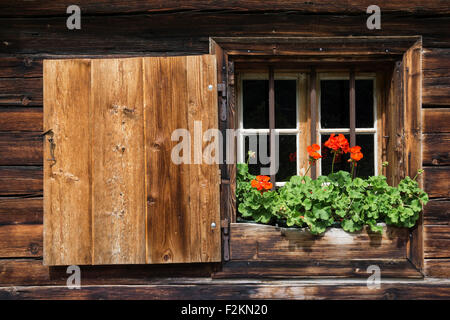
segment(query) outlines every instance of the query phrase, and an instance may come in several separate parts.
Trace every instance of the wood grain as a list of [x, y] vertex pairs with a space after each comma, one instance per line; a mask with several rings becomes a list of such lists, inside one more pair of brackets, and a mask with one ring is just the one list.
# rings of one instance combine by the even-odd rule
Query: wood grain
[[4, 167], [0, 167], [0, 195], [28, 195], [32, 194], [37, 195], [42, 195], [43, 189], [43, 172], [42, 167], [28, 166], [6, 166]]
[[51, 299], [55, 300], [70, 299], [143, 299], [166, 300], [171, 299], [208, 300], [269, 299], [341, 299], [352, 300], [373, 299], [408, 300], [425, 299], [429, 300], [438, 299], [447, 300], [450, 295], [450, 284], [448, 280], [425, 279], [420, 281], [414, 280], [384, 280], [379, 289], [368, 288], [366, 280], [353, 281], [337, 280], [279, 281], [268, 281], [218, 280], [203, 279], [197, 280], [188, 279], [184, 281], [177, 280], [173, 282], [169, 281], [159, 284], [128, 286], [111, 285], [107, 286], [83, 286], [82, 290], [68, 290], [66, 286], [30, 286], [0, 287], [0, 299], [8, 300], [21, 299]]
[[53, 265], [90, 264], [92, 260], [92, 241], [91, 196], [90, 184], [91, 178], [90, 132], [89, 123], [90, 116], [91, 76], [91, 62], [87, 60], [45, 60], [44, 65], [44, 130], [52, 130], [54, 134], [53, 138], [55, 143], [54, 154], [56, 162], [51, 161], [52, 157], [50, 143], [46, 142], [44, 148], [44, 265]]
[[332, 260], [371, 259], [398, 259], [406, 257], [406, 246], [409, 236], [408, 230], [389, 227], [385, 229], [383, 235], [367, 233], [365, 230], [357, 233], [347, 233], [341, 229], [331, 228], [322, 236], [314, 236], [309, 231], [291, 228], [285, 229], [272, 226], [246, 223], [232, 223], [231, 228], [231, 260], [271, 260], [294, 261], [327, 259]]
[[138, 58], [128, 59], [100, 59], [92, 60], [92, 67], [91, 108], [90, 113], [92, 136], [92, 179], [93, 259], [92, 264], [122, 264], [145, 263], [145, 207], [144, 130], [142, 66], [142, 59]]
[[42, 106], [43, 98], [42, 92], [43, 82], [42, 78], [0, 78], [0, 106], [5, 105], [35, 106]]
[[[152, 0], [130, 1], [125, 2], [118, 0], [108, 1], [102, 0], [94, 2], [83, 0], [78, 0], [78, 5], [82, 8], [84, 14], [94, 15], [101, 14], [119, 14], [144, 12], [150, 14], [167, 12], [224, 10], [240, 12], [255, 11], [259, 12], [270, 11], [296, 11], [304, 13], [321, 13], [364, 14], [368, 6], [374, 4], [369, 0], [336, 1], [332, 3], [326, 0], [317, 0], [313, 2], [305, 2], [301, 0], [292, 0], [288, 2], [281, 0], [276, 0], [269, 2], [255, 0], [235, 1], [216, 1], [190, 0], [181, 2], [174, 0]], [[55, 2], [47, 1], [43, 4], [39, 2], [29, 2], [21, 0], [13, 0], [8, 5], [0, 6], [1, 17], [30, 16], [64, 15], [66, 8], [73, 3], [68, 0]], [[406, 7], [401, 0], [381, 0], [376, 3], [384, 12], [389, 13], [393, 12], [397, 13], [420, 14], [424, 15], [431, 14], [450, 14], [450, 5], [444, 0], [436, 0], [424, 2], [420, 0], [411, 0]]]
[[425, 274], [428, 276], [432, 277], [449, 278], [450, 276], [450, 259], [425, 259]]
[[450, 165], [450, 134], [424, 134], [423, 137], [423, 165], [433, 165], [437, 166], [442, 165]]
[[424, 208], [423, 217], [424, 215], [424, 225], [450, 225], [450, 200], [442, 199], [437, 200], [431, 200]]
[[32, 257], [42, 257], [43, 227], [41, 224], [21, 224], [17, 225], [0, 225], [0, 257], [3, 258]]
[[450, 108], [422, 108], [423, 122], [423, 133], [450, 133]]
[[286, 261], [269, 259], [256, 261], [252, 260], [246, 261], [231, 261], [224, 263], [221, 270], [213, 274], [213, 278], [242, 278], [246, 279], [251, 278], [290, 279], [313, 278], [323, 278], [327, 277], [338, 278], [367, 278], [368, 274], [367, 270], [369, 266], [376, 265], [380, 267], [382, 271], [383, 278], [397, 277], [406, 278], [423, 278], [423, 275], [406, 259], [398, 259], [374, 260], [370, 259], [364, 260], [330, 260], [326, 259], [314, 260]]
[[450, 225], [446, 225], [432, 226], [424, 226], [424, 254], [425, 258], [450, 258]]
[[423, 104], [436, 105], [450, 105], [450, 97], [448, 93], [450, 86], [450, 49], [446, 48], [430, 48], [425, 51], [423, 65], [423, 75], [424, 73], [423, 84], [424, 88], [423, 95]]
[[450, 198], [450, 171], [448, 167], [425, 167], [423, 177], [424, 185], [424, 189], [428, 194], [430, 198], [434, 198], [441, 197]]
[[[179, 142], [168, 140], [175, 129], [190, 129], [189, 146], [193, 140], [193, 121], [202, 121], [203, 130], [217, 127], [217, 99], [215, 57], [193, 57], [144, 58], [144, 100], [146, 116], [147, 199], [147, 263], [202, 262], [220, 260], [220, 223], [218, 195], [218, 165], [200, 165], [176, 164], [171, 161], [172, 148]], [[189, 152], [187, 159], [194, 161], [195, 157]], [[210, 225], [214, 221], [217, 229], [211, 229]], [[213, 85], [213, 90], [206, 89], [209, 84]], [[194, 234], [194, 232], [200, 232], [201, 238]], [[187, 148], [182, 152], [188, 152]], [[191, 226], [196, 223], [200, 225]]]
[[9, 133], [0, 132], [0, 165], [42, 165], [43, 161], [43, 137], [40, 136], [40, 132], [35, 132]]
[[43, 202], [42, 198], [0, 198], [0, 225], [7, 225], [30, 224], [43, 224]]
[[39, 107], [28, 108], [24, 107], [5, 107], [0, 109], [0, 131], [23, 131], [42, 132], [43, 126], [43, 109]]

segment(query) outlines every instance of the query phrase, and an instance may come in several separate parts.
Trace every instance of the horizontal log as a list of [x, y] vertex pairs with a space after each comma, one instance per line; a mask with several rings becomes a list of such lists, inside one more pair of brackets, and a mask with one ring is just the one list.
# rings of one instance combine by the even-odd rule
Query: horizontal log
[[425, 259], [424, 263], [425, 269], [425, 274], [430, 277], [450, 278], [450, 259]]
[[39, 224], [32, 225], [24, 224], [19, 225], [0, 225], [0, 258], [8, 258], [12, 257], [16, 258], [21, 257], [42, 257], [43, 241], [43, 225]]
[[[104, 0], [96, 1], [80, 0], [76, 2], [81, 9], [83, 14], [112, 14], [145, 12], [150, 13], [176, 12], [190, 10], [196, 11], [203, 10], [230, 10], [239, 12], [256, 11], [296, 11], [304, 13], [326, 13], [365, 14], [367, 7], [372, 4], [371, 0], [362, 0], [340, 1], [316, 0], [312, 2], [306, 2], [302, 0], [274, 0], [269, 2], [256, 0], [234, 1], [216, 1], [194, 0], [183, 1], [169, 0], [151, 0], [129, 1], [114, 0], [110, 1]], [[0, 17], [26, 16], [65, 15], [67, 7], [72, 4], [69, 0], [57, 1], [45, 1], [45, 5], [40, 1], [33, 1], [15, 0], [0, 6]], [[383, 12], [389, 13], [426, 14], [442, 15], [450, 13], [450, 6], [446, 0], [436, 0], [424, 2], [420, 0], [412, 0], [406, 5], [400, 0], [378, 0], [377, 5], [381, 7]]]
[[450, 108], [422, 108], [423, 124], [423, 133], [450, 133]]
[[426, 49], [424, 53], [423, 64], [423, 104], [436, 105], [450, 105], [450, 96], [448, 93], [450, 90], [450, 48], [443, 49], [433, 48], [431, 49]]
[[423, 165], [450, 165], [450, 134], [424, 134], [423, 137]]
[[11, 167], [0, 167], [0, 195], [21, 195], [38, 194], [42, 194], [43, 188], [43, 171], [42, 167], [26, 167], [15, 166]]
[[287, 228], [280, 228], [273, 226], [249, 223], [232, 223], [230, 229], [230, 242], [231, 260], [242, 260], [246, 261], [257, 260], [305, 261], [326, 259], [335, 260], [372, 259], [400, 259], [406, 257], [406, 250], [409, 233], [408, 229], [387, 227], [382, 235], [363, 231], [355, 233], [350, 233], [338, 228], [330, 228], [321, 236], [315, 236], [305, 229]]
[[[206, 279], [194, 281], [168, 281], [164, 284], [152, 285], [122, 286], [117, 285], [105, 286], [82, 286], [81, 290], [70, 290], [65, 286], [56, 286], [0, 287], [0, 299], [50, 299], [54, 300], [67, 299], [151, 299], [155, 300], [168, 299], [181, 300], [185, 299], [194, 300], [203, 300], [278, 299], [346, 299], [350, 300], [373, 299], [448, 299], [450, 295], [450, 281], [441, 279], [412, 280], [382, 280], [380, 288], [368, 287], [366, 280], [348, 282], [344, 280], [272, 281], [268, 283], [267, 281], [213, 280]], [[167, 310], [172, 313], [172, 318], [176, 318], [180, 310], [172, 309]]]
[[10, 133], [0, 132], [0, 165], [43, 165], [43, 138], [40, 134], [40, 132], [32, 132]]
[[428, 194], [430, 198], [434, 198], [441, 197], [450, 198], [450, 167], [424, 167], [423, 181], [424, 189]]
[[0, 78], [9, 77], [42, 77], [42, 59], [36, 59], [35, 57], [26, 55], [24, 56], [12, 56], [0, 57]]
[[43, 202], [42, 198], [0, 198], [0, 225], [4, 225], [31, 224], [43, 224]]
[[42, 106], [43, 100], [43, 85], [42, 78], [0, 78], [0, 105], [10, 105], [33, 106]]
[[42, 108], [36, 107], [31, 108], [21, 107], [0, 107], [0, 131], [27, 131], [42, 132], [43, 128], [43, 112]]
[[422, 278], [423, 276], [407, 259], [395, 260], [372, 260], [339, 260], [335, 261], [331, 260], [299, 261], [273, 261], [269, 260], [259, 261], [233, 261], [225, 262], [221, 270], [213, 274], [213, 278], [275, 278], [279, 279], [332, 277], [335, 278], [345, 277], [360, 278], [367, 278], [369, 273], [367, 271], [368, 267], [372, 265], [376, 265], [380, 268], [383, 278], [395, 277], [408, 278]]
[[74, 32], [67, 29], [66, 24], [67, 17], [0, 19], [0, 30], [2, 30], [2, 41], [0, 48], [4, 53], [21, 54], [49, 53], [56, 54], [101, 54], [147, 52], [178, 52], [207, 53], [209, 49], [209, 37], [266, 36], [332, 37], [341, 36], [410, 36], [423, 35], [423, 47], [447, 47], [450, 40], [450, 31], [441, 26], [450, 24], [450, 17], [414, 17], [383, 14], [383, 26], [381, 30], [369, 30], [366, 25], [367, 15], [327, 15], [321, 16], [290, 13], [283, 14], [275, 13], [260, 14], [256, 13], [239, 14], [210, 12], [211, 13], [188, 13], [155, 15], [139, 14], [135, 15], [93, 16], [83, 17], [82, 32]]
[[424, 226], [424, 258], [450, 258], [450, 225], [440, 225], [438, 226]]
[[424, 207], [424, 211], [423, 215], [424, 219], [424, 225], [446, 225], [450, 224], [450, 200], [442, 200], [432, 200]]
[[[113, 283], [117, 285], [146, 284], [152, 284], [157, 283], [159, 278], [168, 277], [176, 278], [183, 277], [210, 277], [215, 264], [189, 264], [189, 266], [181, 264], [165, 265], [136, 265], [80, 266], [82, 281], [82, 285], [109, 285]], [[67, 267], [52, 267], [44, 266], [42, 259], [0, 259], [0, 286], [35, 285], [65, 285], [68, 277], [67, 271]]]

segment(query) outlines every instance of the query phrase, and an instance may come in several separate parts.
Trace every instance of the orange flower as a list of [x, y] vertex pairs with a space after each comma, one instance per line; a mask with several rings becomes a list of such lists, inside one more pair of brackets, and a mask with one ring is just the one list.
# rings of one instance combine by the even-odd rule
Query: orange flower
[[343, 134], [339, 134], [337, 137], [335, 134], [331, 134], [329, 138], [325, 143], [325, 146], [331, 149], [336, 152], [341, 152], [347, 153], [349, 150], [349, 145], [348, 141]]
[[270, 178], [271, 177], [259, 175], [255, 179], [251, 181], [251, 186], [259, 191], [261, 191], [261, 193], [268, 190], [272, 189], [273, 186], [271, 182], [269, 182]]
[[316, 151], [320, 150], [320, 146], [316, 144], [314, 144], [310, 146], [307, 146], [307, 151], [310, 157], [310, 161], [314, 161], [317, 160], [323, 157]]
[[354, 161], [358, 161], [362, 159], [363, 158], [363, 154], [361, 152], [361, 147], [359, 146], [355, 146], [349, 149], [351, 154], [350, 156]]

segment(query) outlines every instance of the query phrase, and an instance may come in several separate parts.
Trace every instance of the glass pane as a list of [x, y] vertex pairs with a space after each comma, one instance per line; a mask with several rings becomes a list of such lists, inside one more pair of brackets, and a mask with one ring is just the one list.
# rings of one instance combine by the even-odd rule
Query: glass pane
[[374, 153], [374, 139], [375, 135], [369, 134], [364, 135], [360, 134], [361, 135], [356, 135], [356, 144], [361, 146], [361, 152], [363, 153], [363, 157], [358, 163], [356, 168], [356, 176], [359, 177], [365, 178], [369, 176], [373, 176], [375, 174]]
[[276, 181], [279, 182], [288, 181], [291, 176], [297, 175], [297, 145], [296, 141], [297, 137], [296, 135], [279, 135], [279, 160], [278, 158], [279, 164], [278, 171], [276, 175]]
[[242, 92], [243, 96], [243, 127], [251, 129], [269, 128], [269, 114], [268, 91], [268, 80], [243, 80]]
[[[374, 175], [374, 170], [375, 166], [374, 161], [374, 135], [372, 134], [363, 135], [359, 133], [356, 137], [356, 144], [361, 146], [361, 151], [363, 154], [363, 158], [358, 163], [356, 169], [356, 176], [364, 178]], [[331, 170], [333, 155], [330, 151], [324, 144], [328, 139], [330, 135], [322, 135], [321, 138], [322, 164], [322, 174], [325, 175], [331, 173]], [[348, 161], [350, 154], [348, 153], [336, 156], [334, 168], [334, 172], [341, 170], [351, 172], [351, 166]], [[348, 140], [350, 139], [349, 135], [344, 135]]]
[[[329, 139], [330, 135], [321, 135], [321, 149], [320, 149], [322, 156], [321, 162], [322, 170], [322, 175], [328, 175], [331, 171], [333, 156], [333, 154], [328, 147], [323, 144]], [[341, 170], [350, 172], [350, 166], [348, 162], [349, 154], [337, 154], [335, 160], [334, 169], [334, 173]], [[348, 141], [350, 139], [349, 135], [345, 135]]]
[[296, 80], [275, 80], [275, 124], [276, 128], [296, 128]]
[[356, 128], [373, 128], [374, 124], [374, 117], [373, 110], [374, 106], [373, 91], [373, 80], [355, 80], [355, 100], [356, 104], [355, 108], [356, 116]]
[[[250, 150], [256, 153], [256, 158], [249, 161], [249, 172], [254, 175], [258, 175], [265, 174], [261, 172], [261, 168], [270, 168], [269, 158], [270, 156], [269, 141], [270, 143], [269, 135], [249, 135], [244, 137], [244, 162], [246, 162], [248, 158], [248, 151]], [[266, 150], [260, 150], [262, 145], [266, 145]]]
[[321, 80], [321, 95], [320, 99], [321, 103], [320, 109], [321, 117], [321, 128], [349, 128], [349, 80]]

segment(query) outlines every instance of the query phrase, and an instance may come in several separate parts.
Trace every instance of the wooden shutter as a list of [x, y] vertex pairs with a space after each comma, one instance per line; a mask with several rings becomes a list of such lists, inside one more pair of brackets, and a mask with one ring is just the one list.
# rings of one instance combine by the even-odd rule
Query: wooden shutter
[[[217, 77], [215, 55], [154, 58], [44, 60], [44, 128], [48, 133], [45, 138], [44, 157], [44, 265], [132, 264], [155, 263], [213, 262], [221, 260], [219, 193], [220, 178], [217, 164], [174, 164], [171, 160], [172, 148], [180, 141], [172, 141], [171, 136], [174, 129], [188, 129], [194, 141], [194, 121], [201, 121], [203, 132], [209, 129], [217, 129]], [[210, 142], [199, 141], [203, 147]], [[217, 227], [211, 228], [213, 222]]]

